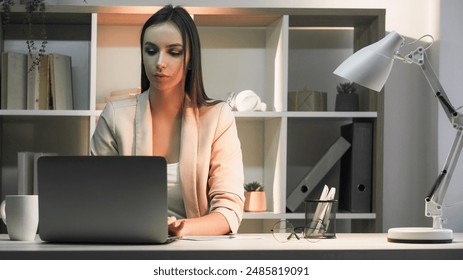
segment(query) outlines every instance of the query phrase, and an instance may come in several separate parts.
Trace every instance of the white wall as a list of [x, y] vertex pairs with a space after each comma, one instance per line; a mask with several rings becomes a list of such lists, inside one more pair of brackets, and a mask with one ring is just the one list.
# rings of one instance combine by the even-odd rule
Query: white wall
[[[461, 14], [463, 10], [463, 2], [460, 0], [446, 0], [441, 2], [441, 25], [439, 75], [442, 84], [450, 100], [456, 108], [463, 106], [463, 90], [461, 84], [461, 80], [463, 76], [463, 57], [462, 53], [463, 47], [463, 41], [461, 28], [463, 21]], [[463, 221], [462, 217], [463, 205], [463, 155], [460, 159], [452, 178], [446, 198], [444, 202], [444, 217], [448, 219], [448, 223], [445, 226], [459, 232], [463, 232]], [[438, 130], [439, 136], [439, 166], [443, 165], [454, 138], [455, 132], [442, 110], [439, 110]]]

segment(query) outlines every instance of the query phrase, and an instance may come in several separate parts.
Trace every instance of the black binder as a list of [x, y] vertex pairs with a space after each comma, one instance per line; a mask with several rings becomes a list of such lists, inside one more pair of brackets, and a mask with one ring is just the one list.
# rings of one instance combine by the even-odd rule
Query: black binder
[[341, 175], [339, 201], [339, 208], [354, 213], [364, 213], [371, 212], [372, 202], [372, 163], [373, 141], [373, 124], [369, 122], [355, 122], [341, 127], [341, 134], [347, 141], [351, 143], [351, 147], [344, 155], [341, 159]]

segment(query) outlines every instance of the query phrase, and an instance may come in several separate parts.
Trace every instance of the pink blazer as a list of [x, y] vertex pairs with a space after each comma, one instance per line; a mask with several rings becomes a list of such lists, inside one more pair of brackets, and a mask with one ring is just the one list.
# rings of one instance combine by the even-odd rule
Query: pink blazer
[[[228, 104], [222, 103], [210, 106], [204, 106], [197, 110], [191, 107], [188, 96], [185, 101], [181, 133], [180, 162], [180, 176], [186, 213], [189, 218], [204, 216], [210, 212], [218, 212], [224, 215], [233, 233], [236, 233], [241, 222], [243, 213], [244, 197], [243, 185], [244, 181], [242, 155], [240, 142], [238, 136], [234, 117]], [[148, 92], [147, 91], [134, 98], [112, 102], [108, 103], [102, 113], [90, 144], [92, 155], [152, 155], [152, 126]]]

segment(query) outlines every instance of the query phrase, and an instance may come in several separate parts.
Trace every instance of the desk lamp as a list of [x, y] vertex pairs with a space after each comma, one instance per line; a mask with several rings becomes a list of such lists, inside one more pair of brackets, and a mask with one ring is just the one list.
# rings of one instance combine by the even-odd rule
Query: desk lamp
[[[425, 199], [425, 216], [433, 218], [433, 228], [420, 227], [394, 228], [388, 229], [388, 241], [392, 242], [415, 243], [450, 243], [453, 239], [453, 230], [442, 228], [442, 204], [453, 173], [463, 146], [462, 136], [463, 132], [463, 115], [453, 107], [430, 64], [426, 55], [426, 51], [430, 46], [425, 48], [420, 46], [405, 56], [399, 53], [405, 42], [404, 38], [396, 32], [391, 32], [381, 40], [362, 49], [355, 53], [342, 63], [334, 72], [337, 75], [375, 91], [381, 91], [390, 73], [394, 59], [405, 63], [418, 65], [422, 71], [439, 102], [456, 132], [456, 136], [446, 160], [444, 166], [439, 175], [429, 194]], [[432, 37], [428, 34], [413, 42], [408, 44], [412, 44], [427, 36]]]

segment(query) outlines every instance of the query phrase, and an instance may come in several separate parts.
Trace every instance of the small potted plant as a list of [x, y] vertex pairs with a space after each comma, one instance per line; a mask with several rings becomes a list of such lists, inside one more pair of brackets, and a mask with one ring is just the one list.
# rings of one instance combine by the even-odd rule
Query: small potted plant
[[245, 201], [244, 210], [248, 212], [261, 212], [266, 210], [266, 198], [264, 190], [264, 188], [261, 183], [257, 182], [258, 181], [255, 181], [251, 182], [244, 185], [244, 189], [246, 190], [245, 195]]
[[356, 87], [354, 83], [348, 82], [344, 82], [346, 83], [340, 83], [337, 87], [337, 91], [338, 93], [336, 97], [335, 110], [336, 111], [359, 111], [359, 98], [357, 93], [356, 92]]

